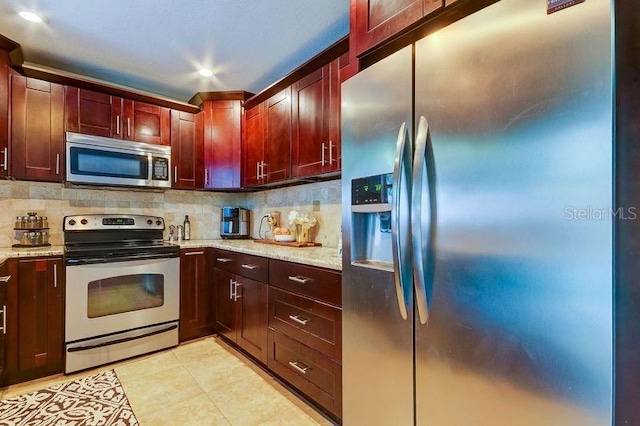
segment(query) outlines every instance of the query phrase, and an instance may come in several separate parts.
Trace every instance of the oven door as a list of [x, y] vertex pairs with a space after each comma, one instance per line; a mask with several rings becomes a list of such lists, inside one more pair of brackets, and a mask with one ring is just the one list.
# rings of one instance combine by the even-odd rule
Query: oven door
[[66, 270], [67, 283], [66, 288], [65, 330], [67, 343], [95, 337], [177, 320], [179, 316], [179, 257], [78, 265], [67, 265]]

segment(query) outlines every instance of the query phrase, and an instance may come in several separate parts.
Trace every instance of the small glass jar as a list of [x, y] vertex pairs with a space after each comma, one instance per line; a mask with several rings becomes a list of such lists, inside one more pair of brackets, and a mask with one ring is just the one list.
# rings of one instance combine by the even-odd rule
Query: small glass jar
[[44, 245], [49, 244], [49, 232], [45, 230], [46, 231], [42, 231], [42, 244]]
[[38, 232], [35, 232], [36, 237], [35, 239], [36, 243], [34, 244], [38, 245], [42, 245], [43, 243], [43, 239], [42, 232], [40, 231], [36, 231]]
[[42, 226], [40, 227], [45, 228], [49, 228], [48, 217], [42, 217]]
[[29, 235], [29, 245], [36, 245], [37, 243], [37, 241], [36, 232], [32, 231], [28, 233]]
[[34, 229], [38, 227], [38, 220], [37, 215], [34, 211], [34, 213], [28, 213], [27, 226], [27, 228], [32, 229]]
[[27, 232], [22, 232], [20, 243], [21, 245], [25, 246], [29, 245], [29, 233]]

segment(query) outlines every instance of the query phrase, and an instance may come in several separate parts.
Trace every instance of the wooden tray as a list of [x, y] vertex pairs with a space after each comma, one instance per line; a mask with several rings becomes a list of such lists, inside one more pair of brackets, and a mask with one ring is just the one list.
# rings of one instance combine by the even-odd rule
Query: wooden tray
[[289, 242], [282, 242], [274, 240], [262, 239], [255, 239], [254, 242], [258, 243], [276, 245], [284, 246], [289, 247], [313, 247], [322, 246], [322, 243], [310, 242], [295, 242], [297, 241]]

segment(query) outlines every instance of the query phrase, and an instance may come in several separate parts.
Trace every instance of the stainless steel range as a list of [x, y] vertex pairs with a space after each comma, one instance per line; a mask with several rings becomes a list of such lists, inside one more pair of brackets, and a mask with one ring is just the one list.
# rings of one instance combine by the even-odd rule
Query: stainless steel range
[[65, 217], [63, 226], [66, 258], [66, 278], [65, 339], [66, 351], [65, 372], [68, 373], [178, 345], [179, 296], [179, 247], [163, 243], [164, 220], [160, 217], [137, 215], [110, 215], [92, 214]]

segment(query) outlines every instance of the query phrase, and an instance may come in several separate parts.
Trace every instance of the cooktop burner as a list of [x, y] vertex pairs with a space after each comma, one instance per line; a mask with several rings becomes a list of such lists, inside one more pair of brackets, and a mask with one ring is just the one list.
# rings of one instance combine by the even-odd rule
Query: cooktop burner
[[111, 261], [145, 259], [153, 257], [170, 257], [179, 256], [180, 247], [163, 242], [164, 219], [156, 216], [112, 214], [108, 215], [100, 214], [65, 216], [63, 226], [65, 245], [65, 252], [68, 264], [84, 262], [107, 262]]

